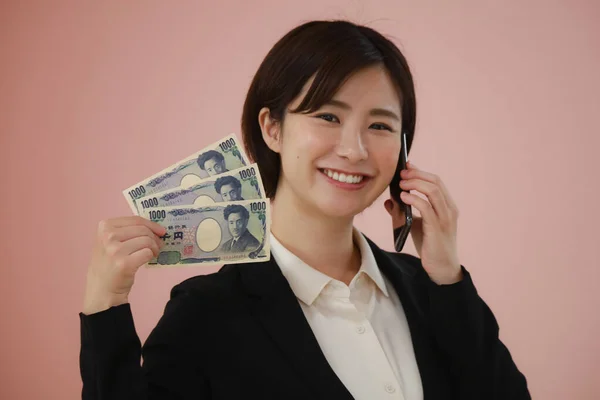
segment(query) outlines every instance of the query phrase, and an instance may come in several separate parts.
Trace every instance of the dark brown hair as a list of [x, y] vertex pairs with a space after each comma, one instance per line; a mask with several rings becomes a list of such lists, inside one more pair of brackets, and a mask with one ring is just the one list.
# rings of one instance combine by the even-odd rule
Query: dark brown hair
[[[272, 199], [275, 195], [281, 167], [280, 156], [268, 148], [264, 141], [258, 119], [259, 112], [264, 107], [269, 108], [271, 117], [282, 124], [289, 105], [298, 95], [310, 77], [316, 76], [311, 86], [297, 109], [289, 111], [296, 113], [312, 113], [331, 99], [351, 74], [367, 67], [379, 64], [384, 66], [395, 84], [400, 98], [402, 114], [402, 129], [407, 133], [407, 151], [411, 148], [415, 130], [416, 104], [412, 75], [406, 60], [396, 45], [373, 29], [346, 21], [335, 20], [331, 21], [311, 21], [294, 28], [279, 40], [268, 53], [258, 69], [249, 88], [244, 105], [241, 123], [244, 144], [248, 154], [258, 165], [265, 188], [266, 196]], [[394, 178], [390, 184], [395, 197], [399, 196], [400, 157]]]

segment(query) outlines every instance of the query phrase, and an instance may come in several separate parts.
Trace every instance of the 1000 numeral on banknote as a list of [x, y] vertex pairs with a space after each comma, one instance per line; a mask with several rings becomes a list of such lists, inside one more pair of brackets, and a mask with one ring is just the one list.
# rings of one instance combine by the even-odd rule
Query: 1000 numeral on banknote
[[137, 214], [141, 211], [137, 206], [137, 199], [164, 191], [180, 187], [188, 187], [210, 176], [219, 175], [231, 170], [243, 167], [249, 164], [247, 156], [235, 135], [232, 134], [179, 162], [128, 188], [122, 192], [133, 212]]
[[157, 258], [149, 262], [149, 266], [200, 265], [231, 263], [262, 262], [270, 258], [269, 228], [270, 214], [268, 200], [247, 200], [237, 202], [219, 203], [209, 206], [186, 206], [157, 208], [144, 210], [142, 216], [167, 228], [167, 232], [162, 238], [165, 244]]
[[264, 188], [258, 168], [257, 164], [251, 164], [251, 165], [205, 179], [198, 183], [187, 188], [176, 188], [141, 198], [136, 201], [138, 208], [145, 210], [155, 208], [190, 205], [203, 206], [230, 201], [253, 200], [264, 198]]

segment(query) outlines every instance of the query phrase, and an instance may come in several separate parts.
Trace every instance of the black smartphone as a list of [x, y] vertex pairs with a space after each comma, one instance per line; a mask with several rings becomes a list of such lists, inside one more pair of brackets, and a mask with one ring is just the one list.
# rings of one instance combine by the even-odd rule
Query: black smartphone
[[408, 157], [407, 142], [406, 132], [404, 130], [401, 135], [401, 152], [396, 174], [390, 185], [390, 194], [392, 198], [397, 204], [403, 208], [404, 214], [404, 224], [401, 226], [393, 226], [394, 243], [395, 251], [400, 252], [403, 248], [411, 228], [413, 219], [411, 206], [404, 203], [400, 197], [400, 193], [402, 190], [399, 185], [400, 179], [400, 170], [405, 169]]

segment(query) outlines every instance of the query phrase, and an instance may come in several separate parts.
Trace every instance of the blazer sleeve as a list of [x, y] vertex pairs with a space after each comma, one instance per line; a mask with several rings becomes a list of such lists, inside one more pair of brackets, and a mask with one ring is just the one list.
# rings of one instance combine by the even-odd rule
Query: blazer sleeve
[[[80, 363], [80, 371], [83, 383], [82, 400], [184, 400], [191, 399], [202, 400], [210, 398], [206, 376], [198, 365], [198, 346], [191, 340], [194, 330], [190, 322], [194, 305], [186, 291], [178, 290], [177, 286], [171, 291], [171, 297], [159, 322], [148, 338], [142, 350], [140, 340], [135, 330], [130, 304], [123, 304], [95, 314], [88, 315], [80, 314], [81, 338]], [[141, 354], [145, 362], [141, 366]]]
[[491, 310], [479, 296], [468, 271], [461, 265], [464, 276], [462, 281], [449, 285], [438, 285], [430, 280], [428, 290], [431, 321], [435, 338], [442, 351], [448, 356], [459, 393], [458, 399], [518, 400], [531, 398], [529, 393], [525, 376], [519, 371], [512, 358], [509, 351], [499, 338], [499, 326]]

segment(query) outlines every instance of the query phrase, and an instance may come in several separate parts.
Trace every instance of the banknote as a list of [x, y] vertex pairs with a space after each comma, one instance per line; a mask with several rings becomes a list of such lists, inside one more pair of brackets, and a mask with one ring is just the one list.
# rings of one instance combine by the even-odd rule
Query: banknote
[[236, 136], [231, 134], [181, 161], [128, 188], [122, 192], [134, 214], [139, 214], [137, 203], [139, 198], [179, 187], [188, 187], [210, 176], [218, 175], [234, 169], [249, 165], [248, 157]]
[[183, 206], [156, 208], [143, 210], [140, 215], [167, 228], [167, 232], [163, 237], [165, 245], [157, 257], [147, 264], [151, 266], [202, 265], [259, 262], [270, 259], [270, 244], [269, 240], [270, 218], [269, 204], [266, 199], [213, 204], [209, 206]]
[[175, 206], [190, 205], [201, 206], [224, 202], [246, 200], [259, 199], [264, 198], [264, 187], [259, 172], [257, 164], [250, 164], [250, 165], [204, 179], [198, 183], [186, 188], [176, 188], [137, 199], [136, 203], [140, 211], [153, 208]]

